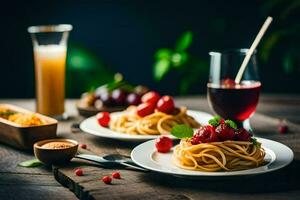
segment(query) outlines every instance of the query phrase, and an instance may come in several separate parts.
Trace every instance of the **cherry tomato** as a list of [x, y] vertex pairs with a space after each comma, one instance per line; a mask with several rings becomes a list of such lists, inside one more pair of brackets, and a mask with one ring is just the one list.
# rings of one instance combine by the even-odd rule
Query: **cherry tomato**
[[142, 117], [149, 115], [153, 113], [155, 108], [155, 104], [151, 103], [144, 103], [140, 104], [137, 108], [137, 114]]
[[142, 96], [142, 99], [141, 99], [143, 103], [151, 103], [156, 104], [160, 98], [160, 96], [157, 92], [153, 91], [149, 91], [151, 92], [148, 92]]
[[80, 168], [79, 168], [75, 170], [75, 174], [78, 176], [83, 176], [83, 170]]
[[117, 171], [112, 173], [112, 177], [116, 179], [120, 179], [121, 177], [120, 173]]
[[224, 123], [225, 124], [221, 124], [215, 128], [215, 132], [216, 132], [220, 141], [233, 140], [234, 140], [235, 136], [235, 130], [231, 128], [231, 127]]
[[110, 120], [110, 114], [107, 112], [102, 112], [98, 113], [96, 117], [99, 124], [100, 125], [104, 127], [108, 127]]
[[192, 137], [191, 142], [194, 145], [200, 144], [201, 143], [216, 142], [218, 141], [218, 137], [213, 126], [208, 125], [203, 127], [202, 127], [198, 130], [197, 130], [196, 134]]
[[156, 147], [158, 152], [165, 153], [169, 152], [173, 145], [173, 142], [169, 137], [165, 136], [161, 136], [161, 137], [156, 139], [155, 144]]
[[163, 96], [162, 99], [161, 97], [157, 103], [157, 106], [156, 107], [159, 111], [170, 114], [174, 111], [175, 107], [174, 101], [172, 97], [170, 96]]
[[85, 144], [80, 144], [80, 146], [82, 149], [86, 149], [87, 147], [87, 145]]
[[102, 179], [103, 182], [107, 184], [110, 184], [112, 180], [111, 177], [107, 176], [104, 176]]
[[246, 129], [242, 128], [241, 128], [236, 131], [235, 132], [235, 140], [240, 141], [249, 141], [251, 140], [251, 136], [252, 136]]

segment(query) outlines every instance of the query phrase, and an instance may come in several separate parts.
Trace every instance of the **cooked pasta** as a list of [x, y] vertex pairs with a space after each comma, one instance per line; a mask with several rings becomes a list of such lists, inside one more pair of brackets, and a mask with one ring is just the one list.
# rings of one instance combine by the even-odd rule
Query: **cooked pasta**
[[191, 170], [203, 171], [207, 172], [224, 171], [230, 171], [246, 169], [257, 167], [264, 163], [265, 152], [259, 143], [255, 145], [251, 142], [245, 141], [229, 141], [219, 142], [203, 143], [195, 145], [192, 145], [188, 139], [182, 139], [179, 145], [176, 146], [173, 153], [173, 160], [176, 165], [181, 168]]
[[20, 113], [5, 107], [0, 107], [0, 118], [2, 118], [18, 124], [22, 126], [31, 126], [42, 125], [46, 123], [46, 122], [37, 116], [37, 115], [29, 113]]
[[33, 126], [42, 125], [46, 123], [45, 121], [40, 118], [36, 115], [34, 114], [16, 113], [17, 114], [10, 115], [8, 118], [8, 120], [16, 123], [23, 126]]
[[144, 117], [140, 117], [140, 116], [136, 114], [136, 106], [130, 106], [123, 114], [115, 118], [113, 118], [110, 124], [110, 129], [119, 132], [130, 134], [153, 135], [165, 134], [169, 134], [173, 126], [177, 124], [186, 124], [194, 128], [199, 128], [200, 124], [192, 117], [187, 114], [187, 110], [183, 107], [179, 109], [177, 113], [173, 115], [160, 112], [156, 110], [154, 113]]

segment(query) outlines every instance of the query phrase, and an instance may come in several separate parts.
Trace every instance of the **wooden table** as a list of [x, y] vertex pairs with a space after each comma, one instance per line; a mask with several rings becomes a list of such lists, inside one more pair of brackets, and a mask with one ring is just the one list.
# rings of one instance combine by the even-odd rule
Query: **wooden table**
[[[270, 174], [226, 180], [189, 180], [153, 173], [145, 173], [123, 169], [118, 169], [121, 173], [123, 178], [112, 185], [106, 185], [99, 180], [103, 175], [112, 173], [115, 169], [104, 169], [90, 163], [75, 160], [68, 166], [57, 167], [53, 170], [42, 167], [38, 168], [28, 168], [16, 167], [19, 162], [33, 158], [32, 154], [19, 151], [5, 145], [0, 144], [0, 199], [74, 199], [78, 198], [87, 199], [189, 199], [285, 199], [300, 199], [300, 96], [263, 95], [258, 106], [258, 111], [251, 120], [257, 135], [279, 141], [291, 147], [296, 155], [294, 161], [286, 168]], [[73, 138], [80, 142], [86, 144], [91, 152], [101, 155], [109, 153], [116, 153], [129, 154], [131, 148], [138, 144], [121, 142], [99, 138], [79, 132], [73, 134], [70, 129], [71, 124], [83, 119], [76, 114], [75, 100], [67, 100], [67, 112], [74, 117], [66, 122], [59, 122], [58, 133], [59, 137]], [[187, 108], [211, 112], [204, 96], [177, 98], [177, 104], [188, 105]], [[7, 99], [0, 102], [11, 103], [33, 110], [34, 106], [34, 100], [11, 100]], [[292, 133], [282, 135], [277, 132], [278, 124], [280, 119], [286, 119]], [[75, 176], [73, 171], [78, 166], [82, 167], [86, 175], [82, 177]], [[59, 184], [55, 179], [60, 180]]]

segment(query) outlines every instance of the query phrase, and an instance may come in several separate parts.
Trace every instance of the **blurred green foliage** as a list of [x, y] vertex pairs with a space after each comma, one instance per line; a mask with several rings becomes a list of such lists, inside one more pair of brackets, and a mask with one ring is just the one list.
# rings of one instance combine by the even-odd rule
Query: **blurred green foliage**
[[282, 66], [283, 70], [286, 74], [296, 73], [300, 73], [300, 58], [299, 54], [300, 48], [300, 25], [299, 21], [300, 13], [300, 0], [264, 0], [261, 6], [261, 12], [270, 15], [274, 17], [274, 21], [272, 25], [271, 30], [265, 37], [260, 47], [259, 52], [259, 56], [262, 62], [267, 66], [274, 66], [274, 58], [276, 63], [276, 64]]
[[160, 81], [172, 70], [176, 70], [179, 76], [180, 76], [179, 91], [182, 94], [187, 94], [193, 84], [194, 84], [200, 79], [207, 76], [208, 62], [198, 57], [191, 55], [188, 50], [192, 43], [193, 39], [193, 32], [187, 31], [177, 40], [174, 48], [162, 48], [157, 50], [155, 54], [155, 61], [153, 67], [153, 76], [156, 81]]
[[[260, 9], [262, 19], [269, 15], [275, 18], [270, 28], [267, 32], [258, 48], [258, 54], [260, 63], [266, 75], [272, 70], [277, 70], [273, 74], [281, 74], [281, 71], [285, 73], [287, 77], [300, 75], [300, 56], [298, 55], [300, 50], [300, 24], [298, 20], [300, 16], [300, 0], [266, 0], [258, 2], [258, 6]], [[202, 83], [206, 81], [208, 76], [209, 64], [209, 60], [190, 54], [189, 49], [193, 43], [194, 35], [193, 31], [186, 31], [175, 41], [173, 47], [163, 48], [158, 49], [154, 54], [153, 75], [153, 79], [157, 82], [162, 83], [162, 81], [174, 80], [174, 86], [180, 94], [186, 94], [191, 93], [200, 82]], [[67, 80], [67, 95], [73, 97], [79, 97], [82, 92], [87, 91], [98, 86], [114, 81], [114, 72], [101, 59], [88, 49], [80, 45], [71, 43], [68, 49], [67, 72], [66, 76]], [[217, 36], [223, 34], [227, 26], [231, 23], [230, 19], [223, 16], [216, 16], [211, 24], [212, 32]], [[208, 42], [213, 45], [213, 40]]]
[[[270, 28], [267, 32], [258, 48], [258, 53], [260, 65], [264, 66], [262, 70], [266, 78], [272, 80], [266, 77], [271, 71], [280, 76], [284, 73], [286, 77], [299, 76], [300, 72], [300, 58], [299, 54], [300, 50], [300, 24], [298, 19], [300, 19], [300, 0], [267, 0], [258, 2], [260, 11], [263, 16], [273, 16], [274, 20]], [[208, 74], [208, 60], [193, 56], [188, 51], [193, 41], [193, 32], [187, 31], [178, 39], [174, 48], [162, 48], [157, 50], [155, 54], [155, 61], [153, 67], [153, 76], [156, 81], [162, 81], [163, 77], [170, 76], [173, 70], [180, 74], [179, 92], [182, 94], [186, 94], [190, 92], [193, 84], [197, 83], [201, 80], [206, 79]], [[231, 20], [223, 17], [214, 19], [212, 26], [216, 34], [223, 34], [226, 25]]]
[[66, 76], [66, 90], [67, 96], [75, 97], [79, 97], [83, 92], [88, 91], [101, 85], [105, 84], [114, 80], [114, 74], [104, 62], [96, 55], [86, 48], [78, 44], [70, 43], [68, 47], [67, 63]]

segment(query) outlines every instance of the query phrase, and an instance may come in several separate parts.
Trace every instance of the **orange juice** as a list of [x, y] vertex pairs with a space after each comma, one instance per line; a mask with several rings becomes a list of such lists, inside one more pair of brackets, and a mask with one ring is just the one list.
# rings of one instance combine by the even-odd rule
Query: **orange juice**
[[35, 71], [36, 87], [36, 96], [37, 100], [36, 105], [37, 112], [47, 115], [52, 116], [58, 116], [64, 113], [65, 84], [65, 75], [66, 53], [66, 47], [63, 45], [41, 45], [34, 48]]

